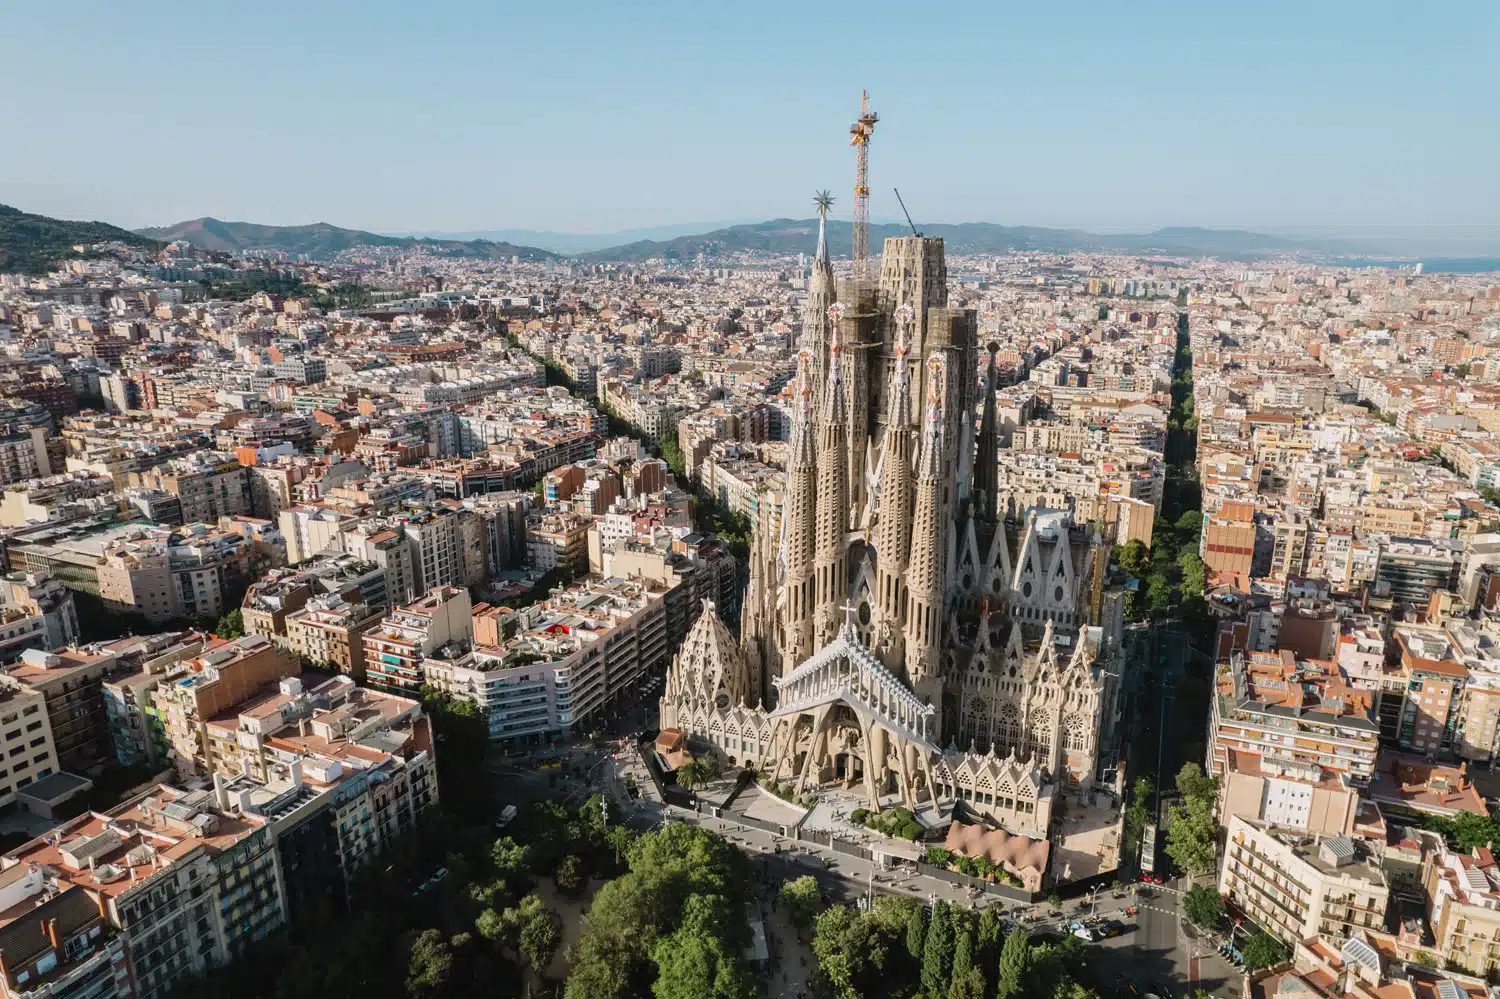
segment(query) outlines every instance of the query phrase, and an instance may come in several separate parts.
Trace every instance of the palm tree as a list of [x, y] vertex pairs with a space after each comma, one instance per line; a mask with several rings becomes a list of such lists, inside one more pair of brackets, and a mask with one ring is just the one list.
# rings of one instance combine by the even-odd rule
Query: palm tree
[[825, 221], [834, 202], [834, 199], [828, 189], [823, 189], [815, 192], [814, 202], [818, 213]]
[[705, 765], [696, 757], [688, 760], [679, 767], [676, 772], [676, 780], [678, 785], [688, 790], [692, 790], [703, 785], [708, 779], [708, 775]]

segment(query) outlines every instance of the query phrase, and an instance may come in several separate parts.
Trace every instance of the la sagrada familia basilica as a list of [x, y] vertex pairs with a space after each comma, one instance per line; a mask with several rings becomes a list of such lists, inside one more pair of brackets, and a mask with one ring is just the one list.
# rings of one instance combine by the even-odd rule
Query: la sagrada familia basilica
[[779, 523], [756, 523], [738, 643], [711, 607], [703, 612], [671, 666], [660, 706], [660, 722], [734, 765], [751, 764], [804, 792], [834, 785], [862, 791], [872, 809], [902, 803], [915, 812], [940, 811], [957, 800], [1012, 832], [1044, 836], [1056, 795], [1089, 792], [1099, 770], [1100, 731], [1115, 708], [1115, 675], [1107, 665], [1120, 640], [1120, 604], [1102, 592], [1109, 546], [1064, 511], [1031, 510], [1009, 519], [997, 489], [996, 346], [980, 351], [975, 311], [949, 307], [943, 239], [918, 236], [886, 239], [878, 279], [836, 279], [820, 222], [795, 379], [795, 403]]

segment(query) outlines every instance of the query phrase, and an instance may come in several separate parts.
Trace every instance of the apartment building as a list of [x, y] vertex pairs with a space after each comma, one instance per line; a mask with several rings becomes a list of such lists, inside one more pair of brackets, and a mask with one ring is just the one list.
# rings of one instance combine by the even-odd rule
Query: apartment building
[[571, 513], [554, 513], [550, 514], [533, 514], [527, 524], [526, 541], [529, 562], [533, 567], [545, 570], [568, 568], [575, 572], [587, 572], [588, 556], [588, 534], [591, 521]]
[[1208, 771], [1221, 779], [1221, 820], [1240, 816], [1330, 836], [1351, 831], [1358, 813], [1359, 793], [1375, 777], [1380, 733], [1374, 715], [1374, 693], [1349, 686], [1334, 663], [1296, 659], [1289, 650], [1276, 653], [1236, 652], [1218, 669], [1217, 688], [1211, 702]]
[[220, 759], [214, 753], [210, 741], [209, 721], [286, 677], [294, 677], [302, 671], [296, 659], [264, 637], [256, 635], [225, 642], [209, 643], [200, 655], [186, 661], [184, 670], [152, 691], [153, 702], [161, 720], [172, 764], [183, 774], [212, 773], [231, 765], [238, 752], [233, 745], [224, 748], [230, 758]]
[[363, 525], [342, 534], [340, 538], [344, 551], [360, 560], [377, 566], [383, 573], [386, 586], [386, 602], [394, 606], [410, 601], [423, 592], [420, 585], [420, 569], [416, 564], [411, 546], [401, 530], [381, 523]]
[[[350, 879], [437, 803], [436, 774], [430, 725], [417, 703], [361, 691], [348, 678], [338, 677], [307, 693], [311, 713], [285, 732], [247, 732], [261, 756], [264, 778], [217, 773], [211, 790], [161, 784], [105, 813], [85, 813], [6, 855], [0, 879], [0, 899], [7, 890], [5, 877], [49, 876], [61, 892], [79, 888], [122, 940], [139, 997], [165, 999], [177, 982], [243, 955], [251, 945], [298, 919], [345, 915]], [[98, 997], [115, 995], [101, 987]], [[13, 967], [7, 950], [4, 968]]]
[[251, 513], [251, 492], [248, 471], [231, 455], [210, 451], [198, 451], [189, 456], [173, 459], [148, 471], [129, 473], [127, 485], [162, 490], [177, 497], [180, 501], [183, 520], [187, 523], [215, 523], [223, 516], [247, 515]]
[[293, 652], [361, 681], [366, 677], [363, 636], [378, 625], [385, 615], [384, 607], [372, 608], [366, 603], [349, 600], [339, 594], [330, 594], [310, 599], [304, 607], [286, 617], [286, 642]]
[[445, 586], [436, 588], [417, 600], [396, 609], [363, 634], [366, 679], [373, 686], [402, 691], [415, 691], [424, 684], [424, 662], [440, 649], [451, 644], [463, 646], [472, 641], [471, 601], [466, 589]]
[[241, 534], [195, 523], [179, 528], [152, 528], [114, 539], [105, 548], [97, 569], [99, 595], [110, 609], [143, 615], [154, 622], [197, 616], [217, 617], [234, 608], [243, 588], [253, 576], [254, 546]]
[[243, 627], [246, 634], [263, 636], [282, 644], [286, 644], [286, 620], [289, 615], [301, 609], [315, 593], [312, 574], [289, 568], [282, 568], [269, 573], [249, 586], [240, 605]]
[[1392, 635], [1400, 661], [1383, 673], [1378, 707], [1382, 741], [1406, 752], [1430, 758], [1451, 758], [1457, 744], [1462, 741], [1459, 729], [1470, 672], [1458, 656], [1458, 651], [1449, 634], [1439, 629], [1396, 627]]
[[1422, 881], [1426, 896], [1428, 921], [1435, 939], [1434, 954], [1442, 964], [1450, 962], [1474, 974], [1487, 975], [1500, 968], [1500, 869], [1490, 848], [1479, 847], [1468, 853], [1450, 849], [1440, 835], [1420, 834], [1423, 850]]
[[497, 647], [477, 647], [466, 654], [443, 660], [428, 659], [423, 666], [427, 684], [480, 707], [488, 719], [491, 740], [510, 749], [560, 740], [584, 731], [645, 677], [664, 669], [691, 622], [667, 614], [667, 588], [642, 580], [616, 578], [580, 584], [518, 612], [514, 633]]
[[119, 657], [120, 663], [106, 674], [101, 685], [109, 733], [116, 761], [127, 766], [149, 766], [158, 771], [167, 765], [170, 753], [163, 720], [154, 700], [154, 690], [167, 680], [180, 664], [201, 654], [209, 638], [204, 633], [190, 631], [131, 637], [107, 644], [105, 648]]
[[450, 509], [428, 511], [401, 519], [404, 533], [412, 547], [412, 560], [415, 581], [421, 592], [427, 592], [438, 586], [464, 585], [463, 549], [459, 539], [458, 517]]
[[0, 810], [5, 810], [15, 803], [17, 794], [34, 783], [58, 771], [59, 767], [54, 739], [44, 697], [41, 693], [7, 677], [0, 675]]
[[287, 545], [287, 556], [289, 564], [297, 564], [320, 553], [339, 548], [341, 534], [345, 528], [357, 522], [357, 518], [350, 514], [330, 507], [317, 505], [300, 505], [281, 509], [276, 513], [278, 527]]
[[35, 647], [51, 650], [76, 643], [78, 639], [78, 620], [72, 591], [49, 573], [8, 573], [0, 577], [0, 605], [13, 610], [40, 628], [41, 640]]
[[1383, 929], [1390, 891], [1380, 864], [1370, 856], [1364, 842], [1343, 835], [1323, 837], [1236, 815], [1230, 817], [1218, 884], [1219, 891], [1254, 920], [1262, 929], [1289, 946], [1316, 934], [1339, 941], [1357, 931]]
[[2, 999], [132, 999], [136, 990], [122, 934], [112, 926], [94, 898], [84, 888], [62, 884], [43, 869], [17, 865], [0, 873], [0, 984]]
[[107, 726], [102, 689], [103, 678], [118, 664], [118, 657], [97, 644], [86, 647], [63, 649], [52, 652], [29, 650], [22, 653], [20, 661], [6, 670], [6, 678], [44, 697], [52, 739], [55, 743], [58, 764], [63, 770], [82, 771], [113, 755]]

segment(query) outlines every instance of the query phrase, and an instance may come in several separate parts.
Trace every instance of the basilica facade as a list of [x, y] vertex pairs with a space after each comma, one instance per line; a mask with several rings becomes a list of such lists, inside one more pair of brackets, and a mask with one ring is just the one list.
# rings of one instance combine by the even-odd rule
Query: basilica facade
[[1115, 705], [1114, 675], [1105, 666], [1120, 636], [1120, 602], [1102, 591], [1109, 546], [1065, 511], [1015, 511], [998, 494], [995, 347], [980, 351], [975, 313], [949, 307], [943, 240], [918, 236], [886, 239], [878, 281], [835, 280], [821, 224], [799, 348], [789, 455], [779, 520], [754, 524], [749, 583], [737, 642], [711, 608], [700, 617], [671, 668], [660, 706], [662, 728], [677, 728], [735, 764], [753, 764], [804, 791], [832, 784], [861, 789], [875, 809], [898, 801], [917, 811], [959, 802], [1014, 832], [1044, 835], [1056, 794], [1088, 792], [1097, 777], [1100, 733]]

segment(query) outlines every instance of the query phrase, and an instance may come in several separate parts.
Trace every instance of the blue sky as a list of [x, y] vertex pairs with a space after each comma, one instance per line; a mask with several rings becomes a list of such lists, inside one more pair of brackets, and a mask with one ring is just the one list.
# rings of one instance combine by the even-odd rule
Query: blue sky
[[774, 3], [361, 2], [41, 3], [12, 4], [0, 20], [0, 201], [33, 211], [141, 226], [206, 215], [284, 225], [319, 220], [378, 230], [463, 230], [521, 227], [587, 232], [700, 220], [808, 216], [814, 188], [832, 187], [846, 217], [854, 162], [844, 133], [865, 86], [882, 118], [872, 149], [872, 215], [898, 218], [894, 184], [920, 221], [1131, 227], [1183, 224], [1250, 227], [1499, 226], [1500, 3], [1277, 2], [1115, 3]]

